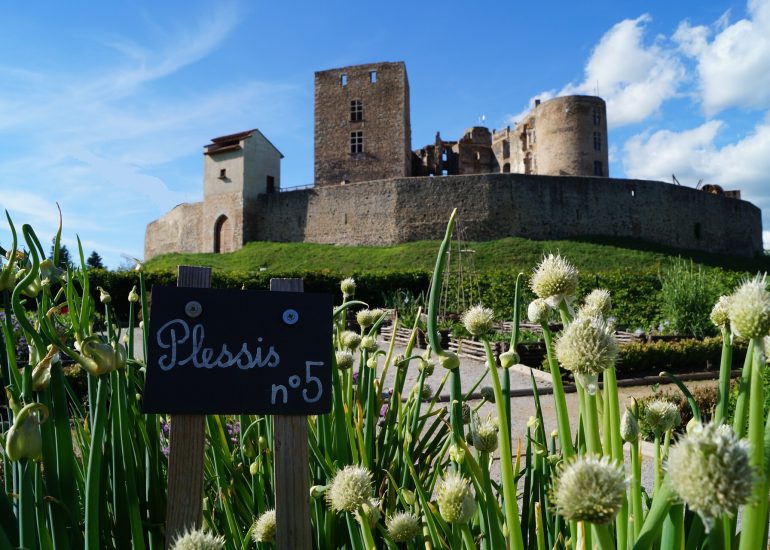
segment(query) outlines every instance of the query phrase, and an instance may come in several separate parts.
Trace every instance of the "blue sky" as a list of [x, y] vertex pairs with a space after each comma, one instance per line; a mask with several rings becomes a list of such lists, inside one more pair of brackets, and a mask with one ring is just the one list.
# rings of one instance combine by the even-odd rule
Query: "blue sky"
[[[700, 180], [738, 189], [763, 210], [765, 247], [770, 249], [770, 0], [713, 1], [477, 2], [300, 2], [194, 1], [95, 3], [73, 0], [15, 3], [0, 16], [0, 207], [8, 209], [17, 224], [30, 223], [49, 242], [57, 223], [56, 201], [63, 207], [65, 242], [72, 248], [79, 234], [87, 254], [96, 249], [112, 268], [124, 262], [121, 254], [142, 257], [145, 225], [179, 203], [202, 199], [202, 148], [212, 137], [257, 127], [283, 152], [282, 187], [311, 184], [313, 165], [313, 71], [377, 61], [405, 61], [410, 79], [413, 149], [432, 142], [436, 131], [451, 140], [485, 116], [486, 125], [497, 129], [515, 121], [535, 99], [570, 93], [600, 94], [607, 100], [612, 176], [670, 180], [673, 172], [683, 185], [693, 186]], [[0, 244], [9, 244], [8, 224], [0, 220]]]

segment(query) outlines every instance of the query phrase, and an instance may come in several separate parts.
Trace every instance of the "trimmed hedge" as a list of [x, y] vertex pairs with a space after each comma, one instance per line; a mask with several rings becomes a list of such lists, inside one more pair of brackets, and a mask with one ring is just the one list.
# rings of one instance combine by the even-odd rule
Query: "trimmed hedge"
[[[703, 340], [689, 339], [674, 341], [658, 341], [650, 343], [631, 343], [620, 347], [617, 369], [625, 378], [633, 373], [655, 373], [666, 370], [674, 372], [689, 371], [719, 370], [721, 359], [722, 341], [721, 337], [708, 337]], [[733, 350], [733, 369], [741, 369], [746, 353], [746, 345], [742, 342], [735, 342]]]

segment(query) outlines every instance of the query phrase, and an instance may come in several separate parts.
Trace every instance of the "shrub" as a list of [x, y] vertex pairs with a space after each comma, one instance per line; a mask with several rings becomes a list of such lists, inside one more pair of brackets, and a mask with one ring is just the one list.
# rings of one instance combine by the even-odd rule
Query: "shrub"
[[682, 335], [698, 337], [715, 334], [716, 330], [709, 318], [709, 314], [720, 293], [713, 276], [704, 272], [700, 266], [696, 268], [691, 261], [686, 261], [678, 258], [660, 274], [661, 284], [661, 309], [669, 330]]

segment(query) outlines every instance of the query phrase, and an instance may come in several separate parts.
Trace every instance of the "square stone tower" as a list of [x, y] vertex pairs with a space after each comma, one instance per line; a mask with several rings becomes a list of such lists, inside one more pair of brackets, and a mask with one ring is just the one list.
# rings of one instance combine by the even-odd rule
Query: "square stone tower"
[[215, 138], [204, 149], [204, 195], [202, 217], [201, 252], [230, 252], [240, 248], [251, 239], [254, 232], [255, 217], [250, 215], [250, 210], [258, 195], [268, 193], [278, 192], [280, 188], [280, 161], [284, 157], [258, 129]]
[[314, 165], [315, 185], [320, 186], [407, 176], [411, 175], [411, 138], [409, 88], [405, 64], [401, 62], [384, 62], [315, 72], [315, 146]]

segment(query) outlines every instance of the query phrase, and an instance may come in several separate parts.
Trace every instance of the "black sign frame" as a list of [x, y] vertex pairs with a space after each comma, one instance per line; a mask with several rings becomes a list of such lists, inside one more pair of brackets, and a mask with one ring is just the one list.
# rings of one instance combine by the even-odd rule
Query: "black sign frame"
[[152, 290], [146, 381], [143, 399], [143, 412], [149, 413], [194, 414], [259, 414], [312, 415], [330, 413], [332, 385], [332, 321], [333, 299], [330, 294], [155, 286]]

